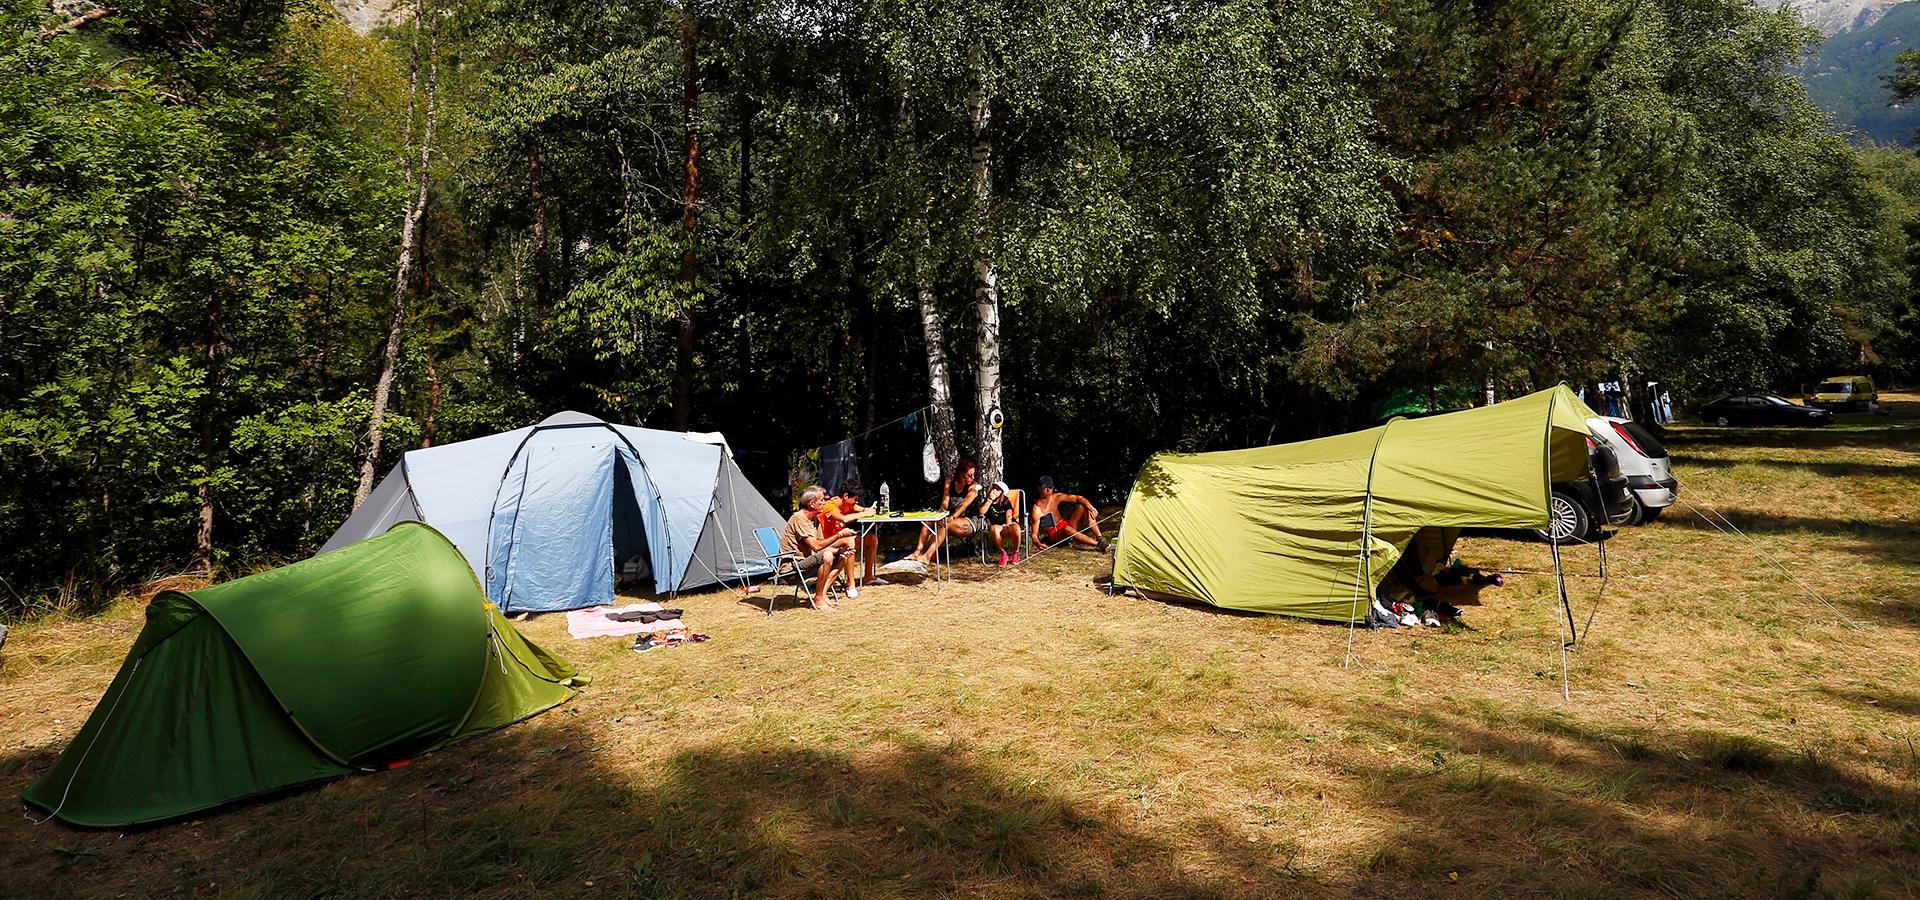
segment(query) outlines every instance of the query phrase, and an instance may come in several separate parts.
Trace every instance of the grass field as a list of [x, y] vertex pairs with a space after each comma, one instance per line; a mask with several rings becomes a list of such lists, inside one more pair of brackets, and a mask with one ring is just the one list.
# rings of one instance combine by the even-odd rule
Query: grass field
[[[1824, 430], [1681, 428], [1670, 441], [1686, 499], [1721, 510], [1751, 538], [1724, 535], [1682, 507], [1609, 543], [1610, 579], [1570, 578], [1577, 616], [1594, 624], [1571, 660], [1572, 701], [1563, 700], [1552, 579], [1518, 574], [1470, 613], [1471, 631], [1356, 633], [1357, 665], [1343, 669], [1346, 629], [1110, 596], [1093, 586], [1101, 557], [1059, 550], [1005, 576], [971, 568], [944, 594], [925, 586], [876, 588], [831, 614], [784, 608], [772, 617], [723, 591], [682, 598], [690, 623], [712, 642], [636, 655], [620, 639], [570, 641], [557, 615], [521, 627], [596, 679], [578, 699], [526, 723], [386, 771], [157, 828], [120, 833], [31, 825], [15, 815], [0, 827], [0, 894], [41, 897], [184, 893], [247, 897], [434, 895], [830, 896], [1723, 895], [1902, 896], [1920, 890], [1920, 402], [1902, 394], [1892, 421], [1850, 416]], [[139, 629], [141, 609], [128, 602], [91, 621], [51, 620], [16, 629], [0, 670], [0, 780], [12, 792], [45, 770], [88, 714]], [[1460, 553], [1480, 565], [1549, 569], [1544, 546], [1470, 537]], [[1570, 571], [1595, 573], [1594, 551], [1569, 551]], [[1803, 594], [1769, 558], [1820, 596]]]

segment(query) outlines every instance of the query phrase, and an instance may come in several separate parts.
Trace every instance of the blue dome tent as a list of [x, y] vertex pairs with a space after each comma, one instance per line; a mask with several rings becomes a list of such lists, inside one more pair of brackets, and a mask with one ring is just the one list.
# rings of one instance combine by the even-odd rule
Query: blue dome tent
[[779, 526], [784, 520], [747, 481], [722, 445], [674, 432], [611, 424], [581, 413], [563, 411], [534, 426], [456, 443], [409, 451], [321, 549], [322, 554], [376, 536], [399, 521], [418, 520], [436, 527], [458, 547], [498, 607], [508, 613], [564, 610], [612, 603], [615, 575], [623, 565], [651, 580], [656, 593], [668, 594], [770, 571], [753, 533], [756, 527]]

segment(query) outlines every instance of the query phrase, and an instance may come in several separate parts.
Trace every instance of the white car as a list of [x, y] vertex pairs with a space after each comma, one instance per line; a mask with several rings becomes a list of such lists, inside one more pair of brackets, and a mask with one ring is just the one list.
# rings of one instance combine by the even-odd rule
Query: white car
[[1627, 419], [1614, 417], [1594, 417], [1587, 420], [1590, 431], [1598, 439], [1604, 441], [1615, 452], [1621, 472], [1626, 476], [1634, 508], [1624, 524], [1640, 525], [1658, 518], [1662, 511], [1676, 502], [1680, 487], [1672, 472], [1670, 457], [1666, 449], [1652, 433], [1637, 423]]

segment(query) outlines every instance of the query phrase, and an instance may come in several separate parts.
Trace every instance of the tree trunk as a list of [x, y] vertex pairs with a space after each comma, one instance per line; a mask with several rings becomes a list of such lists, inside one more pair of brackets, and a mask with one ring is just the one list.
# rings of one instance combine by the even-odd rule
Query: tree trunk
[[696, 122], [699, 94], [695, 49], [696, 41], [694, 16], [689, 3], [683, 0], [682, 10], [683, 102], [683, 125], [685, 141], [685, 169], [682, 222], [684, 243], [680, 269], [681, 301], [676, 320], [677, 331], [674, 410], [674, 429], [685, 432], [690, 429], [695, 327], [692, 308], [697, 269], [699, 166], [699, 138]]
[[201, 476], [196, 491], [198, 513], [192, 564], [193, 570], [209, 576], [212, 572], [211, 558], [213, 550], [212, 538], [216, 492], [212, 481], [218, 468], [216, 435], [214, 423], [220, 386], [220, 328], [221, 302], [218, 292], [208, 297], [209, 302], [204, 352], [204, 393], [198, 430], [201, 456]]
[[979, 322], [976, 346], [976, 409], [980, 472], [986, 482], [1003, 478], [999, 327], [1000, 312], [998, 278], [991, 250], [992, 150], [990, 98], [981, 45], [975, 43], [971, 55], [975, 84], [969, 103], [971, 161], [975, 227], [973, 254], [975, 307]]
[[429, 383], [429, 389], [426, 419], [424, 425], [422, 447], [431, 447], [435, 444], [437, 428], [437, 414], [440, 403], [441, 384], [433, 354], [429, 349], [426, 358], [426, 364]]
[[[382, 429], [407, 323], [407, 302], [418, 266], [419, 230], [428, 202], [430, 178], [430, 162], [437, 106], [437, 26], [430, 20], [426, 23], [429, 38], [427, 80], [427, 98], [416, 181], [418, 186], [403, 218], [400, 250], [396, 270], [393, 312], [373, 400], [366, 453], [363, 459], [353, 506], [356, 510], [372, 492], [383, 436]], [[422, 11], [420, 3], [415, 2], [415, 31], [421, 27]]]
[[537, 146], [529, 146], [527, 150], [529, 201], [533, 215], [532, 253], [530, 261], [533, 272], [533, 292], [540, 333], [545, 333], [552, 306], [549, 275], [548, 217], [543, 194], [541, 155]]
[[[926, 196], [922, 192], [914, 223], [916, 245], [911, 252], [913, 282], [919, 310], [926, 353], [930, 392], [930, 410], [929, 423], [943, 480], [951, 477], [958, 464], [959, 457], [951, 380], [946, 352], [944, 328], [927, 266], [932, 247]], [[911, 85], [902, 90], [902, 122], [908, 165], [908, 177], [918, 183], [920, 153], [912, 105]]]

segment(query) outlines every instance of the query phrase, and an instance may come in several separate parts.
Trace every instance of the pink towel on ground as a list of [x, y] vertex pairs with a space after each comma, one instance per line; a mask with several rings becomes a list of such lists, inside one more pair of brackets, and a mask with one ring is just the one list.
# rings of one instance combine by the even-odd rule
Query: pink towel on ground
[[568, 630], [573, 639], [603, 636], [621, 636], [656, 632], [685, 627], [681, 619], [662, 620], [650, 623], [614, 621], [606, 617], [608, 613], [635, 611], [655, 611], [663, 608], [659, 603], [646, 602], [617, 607], [602, 607], [574, 610], [567, 613]]

